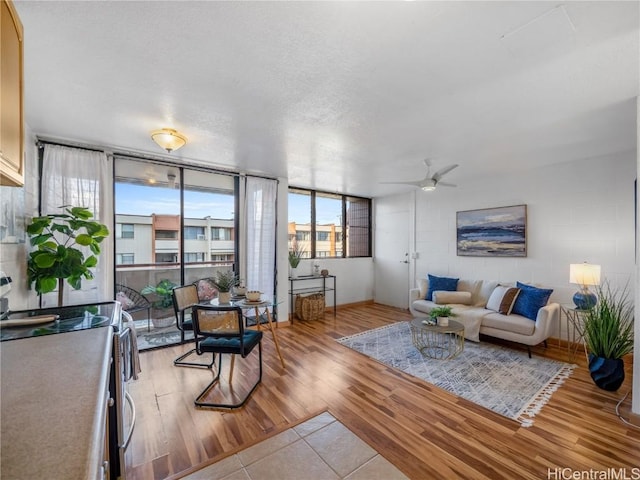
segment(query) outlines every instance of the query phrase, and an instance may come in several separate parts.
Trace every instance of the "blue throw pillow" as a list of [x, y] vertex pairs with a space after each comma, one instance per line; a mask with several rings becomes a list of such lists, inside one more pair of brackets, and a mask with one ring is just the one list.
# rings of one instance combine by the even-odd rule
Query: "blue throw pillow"
[[549, 298], [553, 291], [552, 289], [543, 289], [518, 282], [517, 283], [516, 287], [521, 289], [520, 293], [517, 298], [512, 311], [513, 314], [518, 314], [535, 321], [537, 316], [538, 310], [543, 307], [548, 303]]
[[426, 300], [433, 300], [432, 295], [434, 291], [457, 291], [458, 278], [439, 277], [432, 275], [428, 274], [428, 291], [426, 296]]

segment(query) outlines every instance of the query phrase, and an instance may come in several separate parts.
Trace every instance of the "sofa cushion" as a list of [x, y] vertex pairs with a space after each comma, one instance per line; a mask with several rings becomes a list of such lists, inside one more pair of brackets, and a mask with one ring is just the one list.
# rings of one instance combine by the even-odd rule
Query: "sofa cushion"
[[522, 290], [521, 291], [517, 298], [514, 306], [512, 312], [518, 314], [535, 321], [538, 313], [538, 310], [546, 305], [553, 290], [551, 289], [543, 289], [518, 282], [515, 285]]
[[512, 311], [514, 305], [521, 289], [517, 288], [500, 285], [496, 287], [487, 301], [486, 308], [504, 315], [509, 315]]
[[426, 300], [433, 300], [432, 296], [434, 291], [456, 291], [459, 279], [458, 278], [440, 277], [434, 275], [428, 274], [428, 282], [429, 282]]
[[478, 292], [473, 304], [480, 307], [485, 307], [490, 296], [493, 291], [500, 283], [496, 281], [482, 280]]
[[467, 305], [471, 305], [471, 292], [465, 291], [434, 291], [433, 294], [433, 302], [439, 305], [454, 304]]
[[511, 332], [523, 335], [532, 335], [535, 328], [535, 323], [530, 321], [529, 319], [523, 316], [514, 314], [510, 315], [504, 315], [497, 313], [489, 313], [482, 318], [482, 327], [487, 327]]

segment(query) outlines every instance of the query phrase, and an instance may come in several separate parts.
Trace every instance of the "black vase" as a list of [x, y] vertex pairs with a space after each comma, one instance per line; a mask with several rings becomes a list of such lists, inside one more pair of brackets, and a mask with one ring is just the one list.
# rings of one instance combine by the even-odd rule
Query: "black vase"
[[589, 357], [589, 367], [591, 378], [598, 387], [608, 391], [617, 391], [625, 379], [624, 364], [623, 359], [609, 359], [596, 356], [590, 352]]

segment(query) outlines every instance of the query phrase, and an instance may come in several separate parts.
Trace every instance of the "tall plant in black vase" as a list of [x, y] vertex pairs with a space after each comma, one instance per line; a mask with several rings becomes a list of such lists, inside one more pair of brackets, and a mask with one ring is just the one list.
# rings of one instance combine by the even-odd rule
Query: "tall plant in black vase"
[[585, 312], [584, 317], [584, 338], [589, 351], [589, 368], [591, 376], [597, 386], [609, 391], [616, 391], [623, 383], [625, 376], [623, 357], [633, 351], [634, 328], [633, 305], [629, 300], [627, 288], [617, 291], [613, 290], [607, 280], [598, 289], [597, 293], [599, 300], [595, 306]]

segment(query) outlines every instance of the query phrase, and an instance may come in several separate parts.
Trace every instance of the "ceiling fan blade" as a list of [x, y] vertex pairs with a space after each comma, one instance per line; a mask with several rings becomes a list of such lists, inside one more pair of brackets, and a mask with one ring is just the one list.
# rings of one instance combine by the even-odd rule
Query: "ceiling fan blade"
[[438, 186], [453, 187], [457, 187], [457, 185], [451, 183], [443, 182], [438, 182], [437, 184]]
[[438, 181], [446, 174], [457, 167], [458, 167], [458, 164], [454, 164], [443, 168], [434, 174], [432, 177], [434, 180]]
[[381, 184], [388, 184], [403, 185], [422, 186], [422, 182], [412, 181], [414, 182], [410, 181], [403, 182], [397, 181], [399, 182], [378, 182]]

